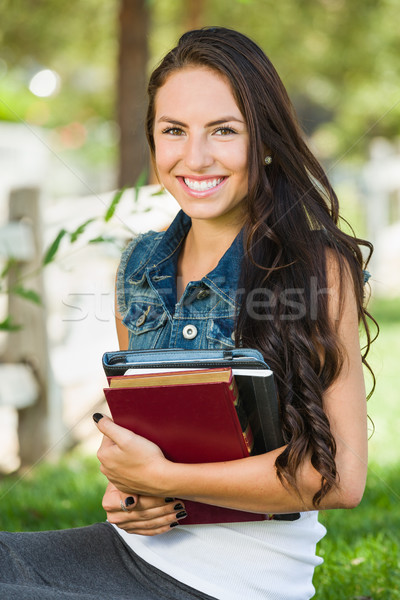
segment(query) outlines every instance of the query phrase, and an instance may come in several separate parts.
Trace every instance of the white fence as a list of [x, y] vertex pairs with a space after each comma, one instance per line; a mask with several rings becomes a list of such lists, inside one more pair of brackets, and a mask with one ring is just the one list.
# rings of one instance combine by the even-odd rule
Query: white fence
[[[94, 431], [90, 415], [103, 401], [102, 388], [105, 382], [100, 362], [103, 352], [117, 348], [114, 319], [114, 281], [121, 248], [134, 234], [151, 229], [162, 229], [169, 224], [177, 211], [177, 203], [167, 194], [152, 196], [159, 186], [148, 186], [141, 189], [136, 203], [134, 190], [125, 190], [112, 221], [106, 224], [102, 218], [115, 193], [82, 197], [64, 198], [48, 204], [36, 189], [15, 190], [10, 197], [9, 218], [11, 223], [0, 229], [0, 252], [13, 255], [18, 258], [24, 286], [39, 293], [43, 302], [43, 307], [17, 296], [11, 296], [9, 310], [15, 321], [24, 325], [20, 331], [2, 335], [2, 346], [0, 352], [0, 408], [7, 417], [2, 419], [0, 470], [11, 470], [20, 464], [32, 463], [48, 455], [57, 455], [74, 442], [89, 438]], [[71, 232], [84, 222], [95, 217], [95, 221], [89, 225], [78, 241], [71, 245], [67, 238], [61, 244], [57, 260], [42, 269], [36, 270], [44, 251], [62, 228]], [[119, 242], [119, 248], [107, 243], [88, 244], [88, 240], [100, 236], [114, 236]], [[25, 241], [25, 248], [21, 248], [18, 239], [18, 226]]]

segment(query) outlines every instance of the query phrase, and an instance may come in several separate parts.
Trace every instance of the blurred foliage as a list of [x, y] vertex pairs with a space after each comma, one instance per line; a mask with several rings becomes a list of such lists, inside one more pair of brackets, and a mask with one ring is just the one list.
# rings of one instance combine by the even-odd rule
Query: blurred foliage
[[[270, 57], [288, 89], [307, 134], [314, 134], [314, 143], [319, 154], [327, 158], [348, 152], [352, 155], [364, 153], [370, 137], [380, 135], [391, 138], [399, 135], [400, 103], [397, 62], [400, 51], [400, 38], [398, 31], [400, 8], [397, 0], [304, 0], [300, 2], [289, 0], [279, 3], [269, 0], [210, 0], [204, 3], [203, 25], [219, 25], [237, 29], [253, 38]], [[185, 0], [158, 0], [154, 5], [154, 25], [152, 39], [153, 54], [159, 59], [166, 50], [165, 33], [174, 40], [183, 32], [187, 23], [180, 15], [184, 14]]]
[[376, 320], [380, 323], [400, 324], [400, 297], [395, 297], [393, 298], [379, 298], [379, 300], [375, 300], [372, 305], [372, 311]]
[[[58, 150], [71, 151], [92, 163], [115, 160], [117, 135], [116, 127], [113, 121], [116, 89], [117, 21], [118, 2], [114, 0], [103, 0], [99, 3], [94, 0], [75, 0], [65, 3], [60, 0], [0, 0], [0, 120], [22, 122], [42, 126], [53, 130], [52, 146]], [[59, 75], [61, 83], [60, 92], [50, 97], [37, 97], [28, 89], [31, 78], [42, 69], [51, 69]]]
[[[0, 81], [2, 95], [14, 101], [0, 107], [0, 117], [15, 121], [20, 110], [30, 120], [37, 122], [44, 120], [48, 127], [75, 120], [84, 120], [98, 115], [108, 119], [112, 113], [114, 101], [114, 67], [117, 48], [117, 11], [118, 3], [114, 0], [103, 0], [100, 4], [94, 0], [75, 0], [65, 3], [60, 0], [0, 0], [0, 40], [3, 77]], [[64, 93], [49, 99], [34, 98], [27, 88], [30, 78], [42, 68], [54, 69], [61, 77]]]
[[[345, 153], [353, 156], [364, 154], [369, 137], [380, 135], [390, 138], [397, 137], [400, 112], [397, 66], [400, 44], [397, 26], [400, 10], [397, 0], [288, 0], [278, 3], [268, 0], [202, 0], [200, 13], [195, 24], [190, 21], [192, 0], [148, 0], [151, 9], [152, 21], [149, 43], [152, 57], [148, 68], [153, 66], [187, 28], [193, 25], [221, 25], [238, 29], [258, 42], [272, 59], [291, 95], [307, 133], [313, 135], [313, 141], [320, 156], [327, 159]], [[115, 81], [118, 45], [118, 0], [71, 0], [68, 4], [58, 0], [0, 0], [0, 119], [13, 120], [21, 119], [51, 127], [58, 127], [73, 123], [112, 121], [115, 102]], [[44, 67], [53, 69], [61, 76], [62, 88], [58, 95], [50, 98], [35, 98], [28, 89], [29, 80], [34, 73]]]

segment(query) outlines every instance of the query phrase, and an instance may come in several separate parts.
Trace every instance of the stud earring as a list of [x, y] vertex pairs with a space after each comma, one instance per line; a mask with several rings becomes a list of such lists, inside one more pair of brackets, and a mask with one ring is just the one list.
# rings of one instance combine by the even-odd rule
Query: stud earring
[[266, 155], [268, 156], [265, 156], [264, 161], [265, 165], [270, 165], [272, 162], [272, 157], [270, 155]]

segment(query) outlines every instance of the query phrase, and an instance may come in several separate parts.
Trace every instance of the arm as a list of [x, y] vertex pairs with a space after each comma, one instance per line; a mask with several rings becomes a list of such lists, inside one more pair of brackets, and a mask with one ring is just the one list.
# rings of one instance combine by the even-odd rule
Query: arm
[[[98, 426], [106, 436], [98, 453], [102, 471], [121, 490], [135, 489], [140, 493], [146, 495], [179, 497], [227, 507], [257, 512], [291, 512], [313, 509], [312, 498], [320, 486], [320, 476], [307, 459], [299, 469], [297, 477], [301, 498], [291, 489], [282, 485], [276, 475], [274, 464], [279, 449], [266, 454], [230, 462], [192, 465], [171, 462], [165, 459], [159, 448], [147, 440], [117, 426], [107, 419], [101, 419]], [[338, 331], [346, 356], [340, 375], [324, 395], [324, 405], [337, 446], [336, 460], [338, 475], [337, 486], [328, 493], [323, 500], [320, 508], [352, 508], [360, 502], [365, 485], [367, 462], [367, 433], [366, 402], [359, 343], [357, 306], [352, 289], [351, 279], [348, 275], [343, 282], [345, 301], [341, 311]], [[332, 320], [338, 313], [338, 279], [336, 270], [333, 265], [329, 270], [329, 282], [332, 292], [330, 299]]]

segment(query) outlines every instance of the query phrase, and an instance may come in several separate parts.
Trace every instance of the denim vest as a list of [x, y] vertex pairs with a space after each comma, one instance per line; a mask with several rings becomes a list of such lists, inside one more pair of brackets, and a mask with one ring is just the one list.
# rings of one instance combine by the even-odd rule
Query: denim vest
[[[136, 237], [125, 250], [122, 256], [117, 278], [117, 296], [118, 308], [129, 333], [129, 350], [161, 348], [198, 349], [227, 349], [235, 346], [233, 330], [235, 318], [239, 309], [238, 287], [241, 262], [243, 255], [243, 235], [240, 233], [218, 263], [217, 267], [199, 281], [193, 281], [188, 284], [179, 302], [177, 302], [176, 279], [178, 257], [183, 241], [191, 226], [191, 219], [181, 210], [165, 232], [150, 232]], [[370, 274], [364, 270], [364, 284], [368, 281]]]
[[177, 301], [176, 278], [178, 257], [184, 239], [191, 225], [191, 219], [181, 210], [168, 229], [162, 233], [151, 232], [138, 236], [131, 242], [123, 253], [117, 276], [117, 296], [118, 308], [129, 333], [129, 349], [134, 350], [160, 348], [203, 349], [227, 349], [235, 346], [233, 331], [235, 317], [238, 311], [237, 290], [243, 253], [243, 240], [240, 232], [214, 269], [199, 281], [193, 281], [188, 284], [181, 298]]

